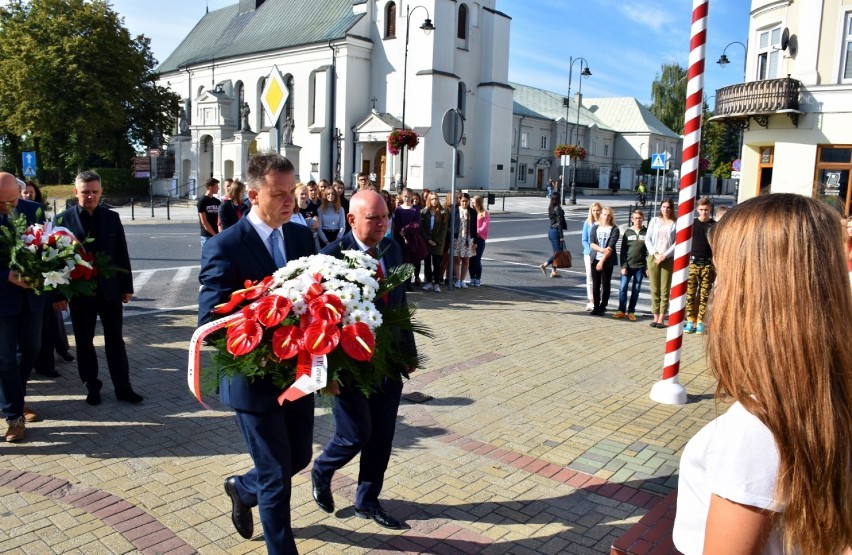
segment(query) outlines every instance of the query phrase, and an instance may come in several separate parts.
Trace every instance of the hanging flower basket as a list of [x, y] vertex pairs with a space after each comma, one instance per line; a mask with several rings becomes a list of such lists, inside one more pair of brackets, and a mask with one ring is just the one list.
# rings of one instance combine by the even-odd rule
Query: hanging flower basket
[[586, 149], [578, 145], [572, 145], [560, 144], [555, 147], [554, 152], [555, 156], [558, 157], [565, 155], [583, 160], [587, 157], [587, 153]]
[[387, 143], [389, 152], [393, 155], [399, 154], [402, 149], [406, 147], [410, 150], [414, 150], [416, 147], [419, 141], [418, 135], [413, 130], [403, 129], [394, 129], [389, 136]]

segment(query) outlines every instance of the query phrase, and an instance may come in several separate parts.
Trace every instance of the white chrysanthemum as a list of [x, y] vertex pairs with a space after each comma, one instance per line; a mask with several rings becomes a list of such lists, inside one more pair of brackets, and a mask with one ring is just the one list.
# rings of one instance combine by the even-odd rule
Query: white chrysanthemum
[[364, 321], [371, 329], [375, 329], [381, 326], [382, 322], [382, 315], [375, 307], [371, 310], [365, 311], [365, 316]]
[[292, 310], [296, 315], [301, 316], [305, 314], [307, 310], [307, 305], [304, 300], [300, 298], [296, 301], [293, 302]]

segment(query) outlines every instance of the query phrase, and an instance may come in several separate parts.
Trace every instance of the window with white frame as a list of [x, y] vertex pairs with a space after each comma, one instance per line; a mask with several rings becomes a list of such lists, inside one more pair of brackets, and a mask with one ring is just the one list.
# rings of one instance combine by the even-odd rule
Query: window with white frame
[[525, 163], [520, 163], [518, 167], [518, 181], [521, 182], [526, 182], [527, 168], [527, 164]]
[[777, 79], [779, 75], [781, 56], [781, 39], [782, 29], [779, 24], [778, 26], [760, 31], [758, 32], [757, 63], [757, 80]]
[[517, 137], [516, 139], [517, 131], [517, 130], [514, 126], [512, 129], [512, 147], [515, 147], [517, 143]]
[[852, 12], [847, 12], [845, 15], [845, 19], [843, 41], [843, 46], [841, 72], [841, 81], [845, 83], [852, 82]]
[[610, 145], [606, 144], [604, 146], [604, 156], [607, 157], [609, 156], [609, 146]]
[[529, 132], [522, 132], [521, 135], [521, 145], [519, 145], [523, 148], [529, 148], [530, 134]]
[[548, 139], [547, 135], [542, 135], [541, 138], [541, 149], [546, 150], [548, 149]]

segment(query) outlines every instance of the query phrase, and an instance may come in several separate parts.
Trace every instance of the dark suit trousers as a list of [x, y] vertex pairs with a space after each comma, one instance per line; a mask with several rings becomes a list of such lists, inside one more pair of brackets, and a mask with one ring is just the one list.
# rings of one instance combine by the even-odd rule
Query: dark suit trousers
[[236, 410], [236, 419], [255, 466], [246, 474], [237, 478], [237, 491], [244, 504], [258, 507], [265, 540], [269, 555], [298, 554], [292, 531], [290, 513], [291, 477], [307, 466], [312, 456], [314, 397], [310, 395], [293, 402], [285, 402], [281, 410], [268, 413], [253, 413]]
[[362, 510], [370, 510], [379, 504], [378, 498], [383, 486], [384, 475], [390, 459], [399, 405], [403, 386], [402, 381], [385, 378], [380, 390], [367, 397], [355, 386], [343, 387], [333, 410], [335, 433], [330, 442], [314, 462], [313, 471], [322, 483], [330, 483], [334, 472], [345, 465], [361, 451], [358, 483], [355, 500], [355, 507]]
[[6, 420], [13, 420], [22, 416], [27, 382], [40, 346], [42, 314], [40, 308], [35, 313], [25, 299], [19, 315], [0, 316], [0, 407]]
[[100, 317], [104, 335], [105, 352], [110, 375], [116, 391], [130, 388], [129, 367], [123, 335], [123, 304], [121, 300], [109, 301], [96, 295], [91, 297], [76, 297], [70, 301], [72, 325], [76, 342], [77, 358], [79, 376], [84, 383], [93, 382], [98, 379], [98, 364], [96, 352], [93, 343], [97, 318]]

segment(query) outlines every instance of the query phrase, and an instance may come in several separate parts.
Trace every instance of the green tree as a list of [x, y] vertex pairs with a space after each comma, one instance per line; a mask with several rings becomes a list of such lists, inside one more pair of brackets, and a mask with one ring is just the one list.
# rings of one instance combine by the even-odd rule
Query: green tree
[[687, 70], [676, 63], [662, 65], [661, 72], [656, 75], [651, 87], [651, 95], [652, 101], [648, 108], [659, 120], [672, 130], [679, 134], [683, 134], [687, 84]]
[[168, 129], [178, 113], [178, 96], [155, 84], [155, 61], [151, 53], [149, 40], [143, 36], [132, 38], [118, 15], [106, 0], [11, 0], [0, 12], [0, 91], [0, 129], [19, 136], [30, 135], [38, 150], [42, 141], [49, 142], [56, 161], [81, 170], [93, 156], [126, 166], [129, 145], [149, 142], [157, 128]]

